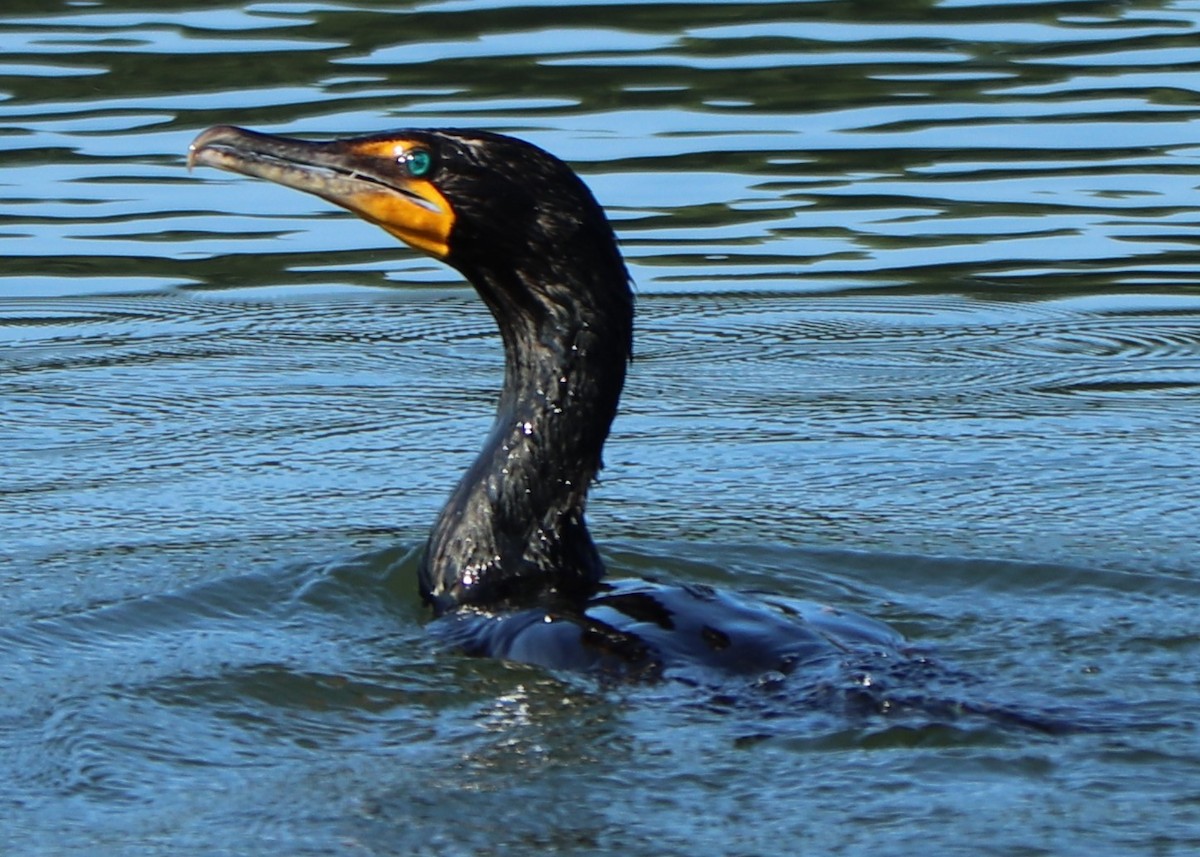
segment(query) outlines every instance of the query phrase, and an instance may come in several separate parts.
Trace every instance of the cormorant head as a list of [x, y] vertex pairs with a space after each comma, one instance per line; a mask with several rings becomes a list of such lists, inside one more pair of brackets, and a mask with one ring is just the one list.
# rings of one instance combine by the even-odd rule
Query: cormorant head
[[562, 309], [564, 287], [570, 288], [569, 302], [582, 302], [585, 317], [608, 308], [632, 316], [627, 274], [607, 218], [584, 183], [562, 161], [531, 144], [510, 137], [476, 130], [407, 130], [317, 143], [218, 125], [202, 133], [190, 146], [189, 165], [201, 164], [262, 178], [320, 196], [379, 226], [411, 246], [459, 269], [478, 289], [504, 327], [514, 311], [525, 316], [543, 317], [546, 307]]
[[436, 525], [419, 575], [423, 594], [440, 611], [465, 603], [489, 604], [544, 595], [587, 597], [603, 573], [603, 565], [582, 519], [586, 491], [600, 464], [601, 450], [617, 408], [632, 340], [633, 300], [628, 276], [607, 217], [582, 181], [560, 160], [524, 141], [476, 130], [414, 130], [314, 143], [220, 125], [202, 133], [191, 145], [188, 165], [203, 164], [261, 178], [320, 196], [385, 229], [406, 243], [461, 270], [491, 309], [505, 342], [506, 378], [489, 444], [463, 478]]

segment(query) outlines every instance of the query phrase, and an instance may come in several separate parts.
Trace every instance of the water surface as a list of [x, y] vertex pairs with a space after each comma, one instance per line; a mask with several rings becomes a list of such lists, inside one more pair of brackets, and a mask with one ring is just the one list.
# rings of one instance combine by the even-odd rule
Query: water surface
[[[0, 799], [5, 850], [23, 854], [594, 853], [759, 853], [1188, 854], [1200, 845], [1196, 505], [1200, 457], [1200, 2], [622, 3], [38, 3], [10, 0], [0, 15], [0, 449]], [[406, 126], [473, 126], [519, 134], [560, 154], [582, 173], [613, 217], [638, 288], [637, 357], [589, 515], [612, 571], [825, 601], [890, 622], [980, 696], [1101, 726], [1056, 737], [972, 719], [843, 713], [775, 701], [749, 682], [728, 700], [673, 686], [621, 688], [443, 652], [428, 638], [413, 579], [417, 551], [442, 501], [489, 426], [501, 361], [490, 317], [457, 275], [317, 199], [209, 170], [187, 175], [182, 157], [193, 135], [217, 121], [300, 135], [354, 134]]]

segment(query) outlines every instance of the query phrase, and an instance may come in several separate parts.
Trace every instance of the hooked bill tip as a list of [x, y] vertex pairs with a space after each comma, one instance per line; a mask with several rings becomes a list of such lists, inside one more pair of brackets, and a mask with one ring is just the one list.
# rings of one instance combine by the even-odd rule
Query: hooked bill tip
[[199, 155], [212, 143], [246, 134], [242, 129], [227, 125], [218, 125], [209, 128], [200, 133], [189, 145], [187, 157], [187, 168], [190, 172], [197, 163]]

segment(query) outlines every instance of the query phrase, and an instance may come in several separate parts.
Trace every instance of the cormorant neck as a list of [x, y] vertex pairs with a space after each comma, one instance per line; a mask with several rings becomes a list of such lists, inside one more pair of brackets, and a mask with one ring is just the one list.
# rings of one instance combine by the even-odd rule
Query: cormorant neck
[[494, 425], [480, 454], [462, 478], [435, 525], [420, 572], [421, 592], [438, 613], [466, 604], [492, 606], [544, 599], [584, 600], [592, 594], [605, 571], [584, 519], [587, 491], [601, 464], [601, 451], [617, 409], [632, 344], [633, 300], [625, 267], [606, 223], [606, 236], [568, 255], [571, 264], [557, 264], [543, 256], [538, 263], [505, 268], [487, 264], [460, 266], [492, 312], [501, 330], [505, 353], [505, 378]]

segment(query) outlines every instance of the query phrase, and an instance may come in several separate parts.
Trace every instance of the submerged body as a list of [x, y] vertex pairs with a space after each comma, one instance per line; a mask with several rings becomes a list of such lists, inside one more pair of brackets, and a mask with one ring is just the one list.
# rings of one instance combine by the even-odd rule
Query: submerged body
[[584, 519], [587, 491], [601, 464], [601, 452], [616, 410], [631, 352], [634, 302], [625, 266], [605, 214], [578, 176], [558, 159], [523, 141], [479, 131], [418, 129], [315, 144], [218, 125], [193, 142], [188, 160], [266, 179], [329, 199], [455, 268], [472, 283], [496, 319], [505, 350], [505, 377], [494, 425], [478, 457], [459, 482], [433, 528], [419, 574], [419, 590], [438, 618], [432, 630], [468, 652], [545, 666], [636, 678], [782, 674], [851, 661], [865, 653], [899, 654], [900, 635], [870, 620], [778, 598], [737, 596], [703, 587], [603, 581], [604, 568]]
[[478, 608], [463, 608], [439, 619], [434, 632], [468, 653], [493, 656], [549, 668], [593, 673], [625, 679], [674, 678], [710, 685], [732, 676], [760, 677], [841, 665], [849, 658], [898, 653], [904, 645], [901, 635], [879, 622], [809, 602], [764, 595], [738, 594], [701, 585], [669, 585], [643, 580], [623, 580], [600, 584], [598, 592], [581, 607], [566, 604], [561, 610], [539, 606], [500, 612]]

